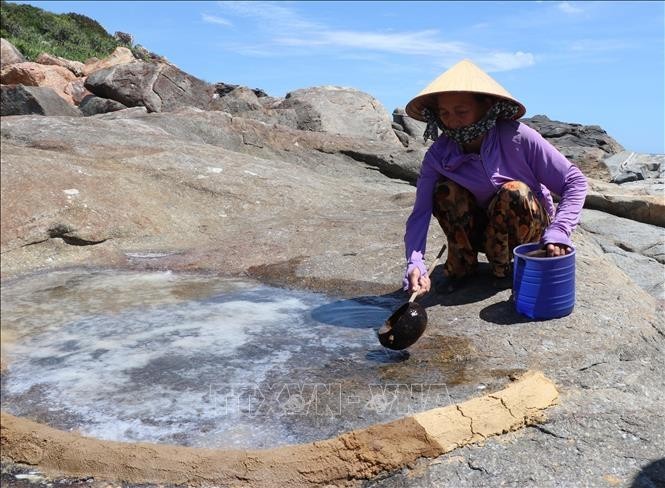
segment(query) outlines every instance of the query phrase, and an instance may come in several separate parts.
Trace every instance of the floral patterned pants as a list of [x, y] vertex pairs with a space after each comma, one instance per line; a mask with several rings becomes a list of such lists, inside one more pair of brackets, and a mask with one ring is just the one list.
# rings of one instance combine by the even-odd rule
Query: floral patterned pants
[[499, 278], [510, 276], [511, 270], [512, 250], [518, 245], [539, 240], [550, 221], [548, 214], [526, 184], [519, 181], [512, 181], [503, 185], [492, 200], [487, 210], [478, 206], [474, 196], [467, 190], [449, 179], [441, 179], [437, 185], [434, 198], [433, 214], [437, 219], [447, 237], [448, 245], [448, 257], [444, 267], [444, 274], [455, 279], [474, 273], [478, 263], [478, 252], [484, 252], [490, 264], [492, 274]]

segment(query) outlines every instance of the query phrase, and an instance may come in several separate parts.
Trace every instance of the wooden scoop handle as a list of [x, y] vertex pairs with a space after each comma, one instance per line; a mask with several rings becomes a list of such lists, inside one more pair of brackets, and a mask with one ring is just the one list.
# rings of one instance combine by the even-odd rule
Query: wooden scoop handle
[[[428, 276], [430, 275], [433, 270], [439, 262], [441, 257], [445, 251], [447, 247], [444, 243], [440, 251], [434, 261], [432, 262], [427, 271]], [[409, 303], [412, 303], [416, 298], [418, 294], [418, 292], [413, 292], [409, 300]]]

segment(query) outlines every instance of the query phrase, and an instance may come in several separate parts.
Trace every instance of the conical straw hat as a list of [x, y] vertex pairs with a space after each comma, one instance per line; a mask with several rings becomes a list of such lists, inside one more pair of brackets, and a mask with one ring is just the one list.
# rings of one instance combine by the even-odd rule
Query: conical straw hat
[[526, 111], [525, 107], [494, 79], [469, 60], [465, 59], [454, 65], [438, 77], [407, 104], [405, 111], [410, 117], [425, 122], [422, 112], [423, 108], [436, 105], [435, 95], [447, 92], [469, 92], [488, 95], [512, 101], [519, 106], [519, 110], [513, 119], [518, 119], [524, 115]]

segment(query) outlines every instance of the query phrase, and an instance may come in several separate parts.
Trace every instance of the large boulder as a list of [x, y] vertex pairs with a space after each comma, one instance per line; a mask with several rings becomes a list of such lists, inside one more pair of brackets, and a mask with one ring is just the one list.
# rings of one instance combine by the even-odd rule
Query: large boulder
[[417, 120], [410, 117], [406, 114], [405, 110], [401, 108], [398, 108], [393, 111], [392, 118], [393, 116], [393, 122], [401, 126], [403, 131], [411, 137], [416, 139], [420, 138], [422, 140], [424, 132], [426, 127], [426, 123]]
[[123, 47], [117, 47], [111, 55], [101, 60], [94, 58], [86, 61], [83, 70], [83, 74], [86, 76], [98, 70], [107, 68], [118, 65], [134, 62], [136, 59], [130, 49]]
[[296, 90], [287, 94], [285, 99], [278, 108], [294, 108], [297, 115], [297, 128], [302, 130], [326, 132], [334, 134], [356, 136], [388, 143], [394, 145], [401, 145], [393, 131], [391, 118], [385, 109], [375, 98], [368, 94], [354, 89], [332, 86], [323, 86]]
[[92, 95], [85, 87], [86, 78], [82, 77], [70, 82], [66, 85], [64, 89], [64, 93], [70, 96], [75, 104], [79, 106], [85, 97]]
[[255, 94], [257, 98], [264, 98], [269, 96], [264, 90], [257, 88], [250, 89], [236, 84], [231, 84], [223, 82], [219, 82], [215, 84], [215, 92], [220, 96], [224, 96], [232, 92], [238, 88], [243, 88], [247, 89], [251, 91]]
[[233, 114], [237, 114], [249, 111], [261, 110], [263, 107], [254, 91], [248, 88], [239, 86], [233, 89], [220, 92], [217, 87], [209, 107], [210, 110], [217, 110], [227, 112]]
[[0, 66], [4, 66], [19, 63], [25, 62], [26, 60], [24, 56], [20, 52], [13, 44], [4, 38], [0, 38]]
[[84, 72], [84, 63], [78, 61], [74, 61], [70, 60], [60, 57], [51, 55], [47, 53], [41, 53], [35, 61], [40, 64], [49, 65], [61, 66], [69, 70], [78, 77], [83, 76]]
[[261, 90], [234, 85], [219, 83], [215, 85], [215, 92], [212, 97], [208, 110], [225, 112], [238, 116], [263, 122], [271, 125], [275, 124], [297, 129], [298, 125], [298, 118], [296, 112], [293, 108], [279, 108], [284, 99], [269, 97]]
[[49, 116], [80, 116], [81, 114], [77, 108], [68, 103], [52, 89], [47, 87], [38, 87], [18, 85], [0, 85], [1, 95], [1, 111], [0, 115], [4, 116], [11, 115], [26, 115], [33, 114]]
[[131, 63], [118, 65], [96, 71], [89, 75], [85, 83], [85, 87], [94, 94], [102, 98], [108, 98], [119, 102], [129, 107], [138, 106], [145, 106], [149, 112], [171, 111], [184, 106], [190, 106], [205, 109], [209, 107], [212, 96], [212, 89], [209, 84], [190, 75], [169, 64], [135, 61]]
[[622, 151], [623, 147], [600, 127], [596, 125], [586, 125], [556, 121], [550, 119], [544, 115], [537, 115], [531, 118], [520, 119], [522, 122], [536, 130], [566, 157], [580, 168], [586, 176], [602, 179], [609, 180], [609, 172], [603, 160], [607, 157]]
[[74, 103], [73, 98], [64, 91], [69, 83], [76, 80], [76, 76], [69, 70], [61, 66], [53, 65], [47, 65], [31, 62], [24, 62], [5, 66], [0, 71], [0, 83], [7, 85], [20, 84], [27, 86], [36, 86], [52, 88], [57, 94], [70, 104]]
[[113, 100], [97, 97], [93, 95], [89, 95], [83, 99], [79, 106], [79, 108], [83, 114], [83, 115], [88, 116], [111, 112], [126, 109], [127, 107], [119, 102]]

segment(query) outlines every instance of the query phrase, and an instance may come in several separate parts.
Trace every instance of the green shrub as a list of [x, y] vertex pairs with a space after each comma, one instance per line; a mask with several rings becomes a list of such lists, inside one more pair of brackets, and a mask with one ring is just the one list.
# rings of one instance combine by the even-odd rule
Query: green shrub
[[132, 47], [113, 37], [96, 21], [86, 16], [76, 13], [54, 14], [29, 5], [11, 3], [1, 0], [0, 5], [0, 36], [8, 40], [29, 60], [34, 60], [43, 52], [69, 59], [83, 62], [92, 57], [103, 58], [109, 55], [119, 46]]

